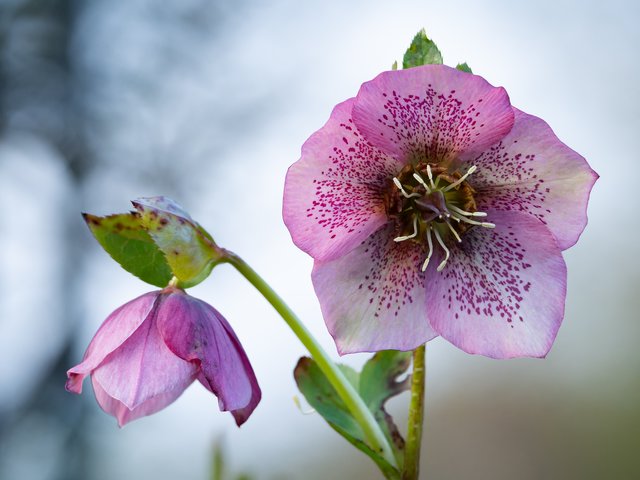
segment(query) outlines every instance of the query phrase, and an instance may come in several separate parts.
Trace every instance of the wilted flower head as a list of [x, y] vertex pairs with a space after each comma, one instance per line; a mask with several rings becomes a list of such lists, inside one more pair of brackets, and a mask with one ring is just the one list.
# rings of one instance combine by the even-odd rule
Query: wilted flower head
[[239, 426], [246, 421], [260, 400], [261, 393], [248, 358], [230, 326], [220, 313], [206, 303], [188, 295], [183, 290], [171, 287], [145, 294], [120, 307], [106, 319], [90, 343], [82, 362], [68, 371], [67, 390], [80, 394], [85, 376], [90, 375], [97, 401], [103, 410], [116, 418], [120, 426], [138, 418], [157, 412], [173, 402], [196, 379], [217, 396], [220, 410], [230, 411]]
[[560, 252], [574, 244], [585, 227], [588, 196], [597, 176], [582, 157], [562, 143], [543, 120], [513, 108], [504, 89], [493, 87], [481, 77], [441, 65], [431, 65], [384, 73], [362, 86], [357, 96], [336, 106], [327, 124], [304, 143], [301, 159], [289, 168], [285, 186], [283, 217], [295, 243], [315, 259], [312, 277], [325, 320], [341, 353], [389, 349], [410, 350], [439, 335], [468, 352], [499, 358], [545, 355], [551, 347], [563, 317], [566, 289], [566, 268]]

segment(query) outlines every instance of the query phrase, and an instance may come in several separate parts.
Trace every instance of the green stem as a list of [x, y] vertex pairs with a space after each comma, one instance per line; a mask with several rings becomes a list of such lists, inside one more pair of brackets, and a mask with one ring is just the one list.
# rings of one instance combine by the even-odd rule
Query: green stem
[[424, 411], [425, 375], [425, 344], [413, 351], [413, 367], [409, 416], [407, 440], [405, 447], [405, 452], [404, 465], [402, 475], [402, 480], [418, 480], [422, 435]]
[[373, 415], [357, 392], [341, 371], [289, 307], [261, 277], [245, 262], [232, 252], [226, 251], [226, 261], [232, 265], [256, 288], [281, 316], [297, 337], [307, 349], [318, 366], [334, 388], [364, 432], [370, 447], [381, 455], [391, 466], [398, 467], [389, 443]]

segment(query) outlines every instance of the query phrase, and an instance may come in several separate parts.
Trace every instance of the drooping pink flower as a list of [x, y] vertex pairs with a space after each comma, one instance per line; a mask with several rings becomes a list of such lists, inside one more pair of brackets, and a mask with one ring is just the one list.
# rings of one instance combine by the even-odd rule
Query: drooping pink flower
[[230, 411], [239, 425], [245, 422], [260, 401], [261, 393], [249, 361], [237, 337], [223, 316], [207, 303], [188, 295], [178, 288], [168, 287], [163, 290], [147, 293], [118, 308], [103, 323], [89, 345], [82, 362], [68, 371], [67, 390], [80, 395], [84, 378], [90, 374], [96, 399], [103, 410], [116, 418], [120, 426], [138, 418], [157, 412], [176, 400], [196, 378], [217, 397], [220, 410]]
[[566, 269], [561, 252], [576, 243], [587, 222], [586, 209], [589, 195], [597, 176], [585, 159], [562, 143], [543, 120], [513, 108], [504, 89], [493, 87], [481, 77], [437, 64], [404, 70], [385, 72], [363, 85], [357, 96], [336, 106], [328, 122], [303, 145], [301, 159], [290, 167], [285, 184], [283, 216], [295, 244], [315, 259], [312, 278], [325, 321], [341, 353], [389, 349], [410, 350], [439, 335], [467, 352], [499, 358], [547, 355], [565, 313]]

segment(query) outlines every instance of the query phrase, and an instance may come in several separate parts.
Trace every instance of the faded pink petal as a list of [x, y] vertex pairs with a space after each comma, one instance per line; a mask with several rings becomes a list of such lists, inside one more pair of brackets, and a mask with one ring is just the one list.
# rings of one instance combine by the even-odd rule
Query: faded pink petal
[[586, 209], [590, 192], [598, 176], [589, 166], [585, 159], [560, 141], [546, 122], [539, 118], [514, 109], [515, 113], [514, 127], [505, 138], [476, 158], [468, 158], [468, 163], [473, 163], [479, 167], [473, 178], [475, 187], [478, 192], [477, 200], [479, 210], [512, 210], [526, 212], [542, 221], [555, 236], [561, 249], [565, 250], [575, 244], [587, 223]]
[[261, 394], [254, 372], [244, 351], [233, 331], [221, 314], [204, 302], [180, 292], [176, 292], [167, 296], [158, 312], [158, 327], [166, 344], [176, 356], [198, 367], [200, 381], [218, 397], [220, 410], [231, 411], [239, 425], [245, 422], [260, 400]]
[[171, 391], [184, 390], [194, 381], [198, 370], [196, 366], [178, 357], [168, 348], [158, 330], [156, 316], [163, 311], [167, 296], [163, 295], [159, 299], [160, 304], [156, 310], [156, 315], [146, 321], [115, 351], [110, 354], [92, 373], [92, 379], [100, 384], [107, 395], [122, 403], [130, 410], [134, 410], [150, 399]]
[[414, 349], [437, 335], [426, 320], [424, 275], [418, 267], [424, 260], [425, 254], [420, 247], [411, 242], [397, 243], [393, 242], [393, 229], [389, 226], [378, 231], [349, 253], [333, 261], [315, 261], [312, 278], [326, 324], [341, 354], [389, 349], [406, 350]]
[[466, 352], [497, 358], [528, 357], [544, 357], [551, 347], [563, 318], [566, 289], [566, 267], [556, 240], [546, 226], [533, 216], [521, 212], [492, 210], [487, 215], [496, 225], [495, 230], [476, 228], [468, 232], [462, 243], [452, 249], [450, 261], [442, 272], [436, 272], [433, 263], [428, 270], [426, 305], [427, 315], [432, 326], [440, 335]]
[[144, 401], [132, 410], [123, 403], [109, 395], [95, 378], [92, 378], [92, 385], [96, 399], [101, 408], [107, 413], [115, 417], [120, 427], [136, 419], [156, 413], [175, 401], [183, 392], [186, 387], [181, 387], [161, 393]]
[[116, 310], [104, 323], [92, 341], [81, 364], [69, 370], [68, 390], [80, 394], [82, 379], [87, 375], [91, 375], [97, 401], [103, 410], [117, 418], [120, 426], [140, 417], [154, 413], [173, 402], [197, 378], [211, 391], [219, 396], [220, 409], [231, 411], [239, 425], [246, 421], [260, 400], [260, 391], [251, 366], [237, 338], [224, 318], [210, 306], [171, 286], [161, 291], [146, 294]]
[[426, 65], [405, 70], [384, 72], [361, 86], [353, 108], [353, 121], [364, 138], [384, 152], [394, 156], [405, 164], [428, 158], [433, 162], [449, 163], [455, 161], [457, 155], [463, 152], [481, 152], [504, 137], [513, 126], [514, 116], [506, 90], [494, 87], [481, 77], [442, 65]]
[[351, 120], [351, 111], [355, 99], [349, 99], [335, 107], [327, 123], [303, 144], [301, 159], [290, 167], [286, 176], [283, 209], [283, 217], [296, 245], [316, 259], [329, 260], [341, 256], [354, 248], [387, 221], [382, 196], [382, 187], [402, 166], [397, 161], [381, 152], [363, 139]]
[[120, 307], [107, 317], [94, 336], [89, 345], [84, 356], [82, 363], [68, 370], [67, 374], [68, 378], [66, 385], [67, 390], [78, 394], [82, 393], [82, 383], [85, 377], [101, 363], [107, 355], [115, 350], [133, 334], [149, 315], [160, 292], [156, 291], [142, 295]]

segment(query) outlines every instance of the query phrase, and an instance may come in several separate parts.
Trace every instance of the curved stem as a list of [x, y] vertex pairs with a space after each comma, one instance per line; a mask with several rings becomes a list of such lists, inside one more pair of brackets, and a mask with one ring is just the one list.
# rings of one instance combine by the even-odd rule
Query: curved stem
[[276, 310], [309, 352], [316, 363], [338, 394], [362, 429], [371, 448], [382, 456], [391, 466], [398, 467], [389, 443], [373, 415], [357, 392], [341, 371], [289, 307], [261, 277], [245, 262], [232, 252], [225, 251], [226, 261], [235, 267], [264, 297]]
[[422, 436], [424, 409], [425, 377], [425, 353], [426, 347], [423, 345], [413, 351], [413, 368], [411, 390], [411, 396], [408, 427], [407, 442], [405, 446], [405, 454], [402, 480], [418, 480]]

